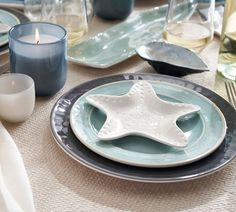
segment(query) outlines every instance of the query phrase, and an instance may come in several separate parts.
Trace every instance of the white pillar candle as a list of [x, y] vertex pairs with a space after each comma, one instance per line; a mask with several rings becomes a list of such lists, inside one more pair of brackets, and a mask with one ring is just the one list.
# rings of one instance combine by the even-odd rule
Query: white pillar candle
[[[57, 37], [49, 35], [44, 34], [40, 34], [39, 40], [38, 38], [38, 44], [43, 44], [57, 42], [59, 39]], [[35, 35], [26, 35], [28, 36], [23, 36], [18, 39], [18, 40], [29, 43], [36, 44], [37, 42], [35, 39]]]
[[5, 120], [7, 121], [14, 122], [21, 122], [26, 120], [32, 113], [34, 108], [35, 102], [35, 91], [34, 82], [32, 78], [24, 74], [5, 74], [1, 76], [0, 77], [0, 117]]

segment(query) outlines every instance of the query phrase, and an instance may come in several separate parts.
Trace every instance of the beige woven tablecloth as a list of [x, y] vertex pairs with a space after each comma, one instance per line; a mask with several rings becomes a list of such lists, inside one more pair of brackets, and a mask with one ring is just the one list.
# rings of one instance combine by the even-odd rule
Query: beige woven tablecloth
[[[35, 110], [32, 116], [25, 123], [15, 124], [4, 123], [4, 124], [14, 139], [22, 155], [32, 187], [36, 209], [41, 212], [54, 211], [70, 212], [79, 211], [190, 211], [236, 211], [236, 161], [232, 162], [229, 166], [214, 174], [200, 179], [186, 182], [167, 184], [152, 184], [131, 182], [114, 178], [98, 173], [87, 168], [73, 160], [58, 147], [51, 134], [49, 121], [51, 110], [55, 102], [64, 92], [77, 85], [89, 80], [111, 74], [115, 74], [133, 72], [144, 72], [142, 73], [154, 72], [150, 66], [137, 57], [133, 57], [125, 62], [105, 70], [92, 69], [70, 64], [69, 68], [68, 77], [65, 87], [56, 96], [48, 98], [37, 98]], [[186, 79], [196, 82], [207, 87], [213, 88], [214, 84], [215, 72], [211, 72], [187, 76]], [[208, 62], [213, 70], [215, 69], [218, 47], [218, 41], [216, 38], [203, 53], [204, 57]], [[101, 31], [114, 23], [95, 19], [91, 25], [91, 34]], [[156, 1], [139, 0], [136, 5], [136, 9], [153, 6]]]

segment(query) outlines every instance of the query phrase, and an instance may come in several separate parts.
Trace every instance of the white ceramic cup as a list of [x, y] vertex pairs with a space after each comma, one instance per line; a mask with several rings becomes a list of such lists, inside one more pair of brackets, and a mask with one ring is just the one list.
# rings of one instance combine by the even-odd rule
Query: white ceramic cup
[[25, 74], [12, 73], [10, 74], [3, 74], [0, 78], [0, 117], [4, 120], [11, 122], [21, 122], [26, 120], [33, 113], [35, 102], [35, 88], [33, 79]]

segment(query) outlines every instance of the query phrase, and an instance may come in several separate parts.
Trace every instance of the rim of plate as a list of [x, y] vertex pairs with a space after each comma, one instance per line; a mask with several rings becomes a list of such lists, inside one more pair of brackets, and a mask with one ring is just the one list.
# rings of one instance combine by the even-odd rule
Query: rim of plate
[[58, 141], [57, 136], [56, 137], [52, 128], [50, 128], [51, 131], [54, 139], [58, 145], [63, 151], [65, 153], [70, 157], [79, 163], [90, 169], [99, 173], [105, 174], [105, 175], [124, 180], [127, 180], [132, 182], [153, 183], [169, 183], [184, 182], [202, 178], [202, 177], [207, 176], [208, 176], [219, 171], [223, 169], [225, 165], [230, 163], [234, 158], [232, 158], [228, 161], [224, 163], [221, 164], [221, 166], [211, 169], [211, 171], [207, 171], [203, 172], [200, 174], [191, 174], [187, 176], [183, 177], [177, 177], [161, 178], [155, 179], [157, 178], [152, 178], [152, 179], [143, 177], [133, 176], [118, 173], [117, 171], [114, 175], [114, 172], [107, 169], [108, 168], [103, 168], [82, 158], [78, 158], [76, 154], [71, 151], [67, 149]]
[[[100, 63], [102, 64], [88, 63], [84, 62], [81, 60], [75, 59], [77, 58], [70, 56], [68, 53], [68, 61], [73, 62], [73, 63], [82, 65], [82, 66], [94, 68], [105, 69], [117, 64], [118, 64], [124, 61], [124, 59], [120, 59], [120, 60], [118, 59], [112, 63]], [[128, 59], [136, 55], [137, 53], [136, 54], [135, 50], [133, 50], [127, 55], [126, 59]]]

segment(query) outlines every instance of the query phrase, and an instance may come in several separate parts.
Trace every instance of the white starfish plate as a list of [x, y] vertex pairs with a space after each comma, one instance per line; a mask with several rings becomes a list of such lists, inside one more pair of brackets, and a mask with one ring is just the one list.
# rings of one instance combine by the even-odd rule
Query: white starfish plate
[[112, 140], [131, 135], [139, 135], [159, 142], [163, 144], [175, 147], [185, 147], [188, 143], [185, 135], [177, 125], [176, 123], [178, 119], [199, 111], [201, 107], [191, 104], [167, 102], [159, 98], [150, 84], [146, 81], [140, 81], [135, 83], [127, 94], [121, 96], [103, 95], [90, 95], [85, 98], [92, 105], [98, 108], [107, 115], [107, 119], [97, 135], [100, 140]]

